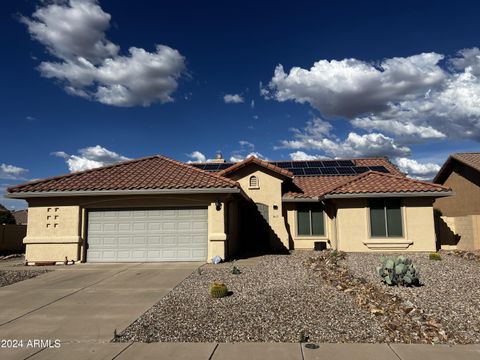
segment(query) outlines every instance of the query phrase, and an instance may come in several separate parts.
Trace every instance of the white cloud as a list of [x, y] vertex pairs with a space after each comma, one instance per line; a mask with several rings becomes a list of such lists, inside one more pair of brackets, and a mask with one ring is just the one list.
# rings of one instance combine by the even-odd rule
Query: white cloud
[[320, 112], [326, 118], [344, 118], [351, 121], [353, 126], [375, 133], [384, 133], [394, 136], [396, 140], [404, 144], [454, 138], [480, 140], [480, 48], [462, 49], [455, 57], [444, 60], [444, 55], [435, 53], [424, 53], [407, 57], [401, 57], [386, 59], [377, 64], [354, 59], [334, 60], [319, 60], [309, 69], [294, 67], [287, 73], [281, 65], [278, 65], [268, 87], [262, 87], [264, 97], [282, 101], [292, 101], [309, 104]]
[[253, 156], [259, 159], [266, 160], [268, 160], [268, 158], [264, 157], [261, 153], [257, 152], [251, 152], [245, 155], [242, 155], [238, 153], [232, 155], [229, 160], [232, 162], [239, 162], [245, 159]]
[[240, 148], [232, 152], [231, 157], [230, 155], [229, 161], [234, 162], [238, 162], [243, 160], [249, 157], [253, 156], [260, 159], [267, 160], [269, 160], [267, 158], [257, 151], [255, 151], [255, 145], [252, 143], [246, 140], [240, 140], [239, 142]]
[[6, 189], [11, 186], [14, 186], [15, 184], [0, 183], [0, 204], [4, 206], [9, 210], [12, 211], [17, 210], [24, 209], [28, 207], [27, 202], [24, 200], [13, 199], [5, 198], [4, 196], [6, 193]]
[[396, 158], [394, 161], [401, 171], [412, 177], [424, 180], [431, 179], [437, 174], [440, 169], [440, 165], [433, 163], [421, 163], [413, 159], [405, 158]]
[[237, 94], [226, 94], [223, 98], [225, 103], [242, 103], [244, 102], [244, 98], [241, 95]]
[[291, 160], [295, 160], [304, 161], [309, 160], [324, 159], [327, 157], [320, 155], [311, 155], [306, 153], [302, 151], [295, 151], [297, 152], [290, 153], [289, 156]]
[[178, 87], [178, 80], [185, 69], [185, 58], [176, 50], [164, 45], [157, 45], [153, 53], [137, 47], [130, 47], [128, 56], [119, 55], [120, 48], [107, 39], [105, 32], [109, 29], [111, 16], [103, 11], [96, 0], [64, 0], [53, 2], [45, 2], [34, 12], [31, 18], [22, 17], [21, 21], [26, 24], [32, 37], [45, 46], [51, 54], [60, 60], [60, 62], [43, 61], [39, 67], [42, 76], [59, 80], [67, 93], [114, 106], [147, 106], [156, 102], [164, 103], [173, 101], [172, 94]]
[[79, 155], [70, 155], [62, 151], [51, 153], [58, 157], [64, 158], [68, 166], [70, 172], [82, 171], [99, 167], [128, 160], [130, 159], [115, 152], [109, 150], [99, 145], [95, 145], [97, 146], [83, 148], [78, 151]]
[[194, 151], [191, 153], [186, 155], [193, 160], [189, 161], [187, 162], [189, 163], [197, 163], [206, 162], [207, 160], [206, 156], [202, 153], [199, 151]]
[[0, 166], [0, 179], [14, 179], [25, 180], [24, 176], [28, 171], [29, 170], [20, 167], [3, 163], [1, 163]]
[[255, 104], [255, 100], [251, 100], [250, 106], [252, 110], [253, 108], [254, 110]]
[[283, 148], [292, 149], [321, 150], [326, 156], [336, 157], [393, 156], [397, 157], [408, 156], [411, 150], [407, 147], [399, 145], [391, 138], [380, 133], [359, 134], [354, 132], [350, 132], [344, 141], [340, 139], [331, 133], [331, 124], [318, 118], [308, 121], [306, 126], [301, 130], [296, 128], [290, 129], [293, 133], [293, 140], [281, 140], [281, 146], [277, 146], [276, 149]]

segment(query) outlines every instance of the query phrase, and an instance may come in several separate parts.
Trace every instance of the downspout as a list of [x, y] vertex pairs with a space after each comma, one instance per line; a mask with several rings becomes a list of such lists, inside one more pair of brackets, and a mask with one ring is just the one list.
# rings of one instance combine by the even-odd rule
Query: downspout
[[335, 202], [332, 202], [333, 208], [333, 222], [334, 238], [334, 242], [335, 246], [334, 247], [335, 250], [339, 250], [338, 230], [337, 225], [337, 208]]

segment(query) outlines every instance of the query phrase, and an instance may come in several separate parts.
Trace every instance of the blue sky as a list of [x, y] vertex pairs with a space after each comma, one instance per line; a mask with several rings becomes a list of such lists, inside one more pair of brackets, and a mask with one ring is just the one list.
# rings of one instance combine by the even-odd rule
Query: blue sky
[[[454, 6], [441, 6], [436, 1], [364, 2], [248, 2], [122, 1], [67, 0], [63, 1], [13, 1], [2, 3], [3, 55], [0, 60], [3, 71], [0, 87], [2, 104], [3, 145], [4, 151], [0, 159], [0, 190], [23, 181], [57, 175], [126, 159], [160, 153], [182, 161], [209, 160], [220, 150], [226, 159], [238, 160], [250, 154], [269, 159], [307, 159], [315, 157], [388, 156], [410, 175], [430, 179], [450, 152], [477, 151], [480, 133], [480, 37], [477, 2], [456, 1]], [[18, 208], [26, 205], [22, 202], [0, 198], [0, 203]]]

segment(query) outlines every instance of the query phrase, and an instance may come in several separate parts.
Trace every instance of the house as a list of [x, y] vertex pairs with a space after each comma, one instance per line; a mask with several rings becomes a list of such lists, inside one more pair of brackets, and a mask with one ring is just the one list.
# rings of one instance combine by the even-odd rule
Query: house
[[213, 257], [231, 258], [239, 251], [258, 251], [320, 248], [325, 247], [349, 251], [434, 251], [436, 247], [432, 205], [436, 198], [452, 195], [450, 189], [440, 185], [408, 178], [385, 158], [268, 162], [252, 157], [237, 163], [228, 163], [220, 158], [211, 163], [187, 164], [157, 155], [81, 172], [31, 182], [8, 188], [8, 197], [27, 200], [29, 206], [26, 258], [28, 262], [57, 261], [71, 260], [93, 262], [154, 261], [208, 261]]
[[440, 242], [443, 248], [450, 249], [475, 250], [480, 248], [480, 153], [460, 153], [452, 154], [447, 160], [434, 178], [433, 182], [450, 188], [454, 191], [454, 196], [437, 199], [434, 204], [434, 208], [439, 210], [441, 217], [437, 219], [437, 231]]
[[17, 225], [27, 225], [28, 219], [28, 210], [26, 209], [22, 209], [24, 210], [13, 211], [12, 214], [14, 216]]

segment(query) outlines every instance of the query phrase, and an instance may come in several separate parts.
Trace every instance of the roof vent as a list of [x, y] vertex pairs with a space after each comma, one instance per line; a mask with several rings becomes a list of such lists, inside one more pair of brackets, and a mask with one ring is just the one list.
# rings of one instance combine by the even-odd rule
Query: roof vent
[[212, 162], [215, 163], [225, 163], [225, 159], [224, 159], [222, 154], [219, 150], [219, 152], [217, 152], [215, 158]]

